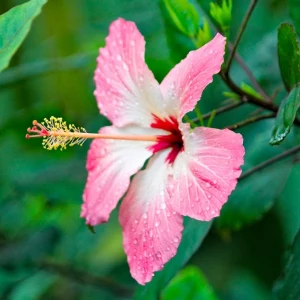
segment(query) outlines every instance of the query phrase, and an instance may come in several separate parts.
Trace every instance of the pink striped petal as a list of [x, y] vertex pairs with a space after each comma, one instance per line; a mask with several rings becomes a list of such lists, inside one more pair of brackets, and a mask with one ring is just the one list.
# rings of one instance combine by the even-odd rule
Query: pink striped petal
[[169, 185], [169, 190], [173, 195], [171, 204], [174, 210], [183, 214], [199, 220], [208, 221], [214, 217], [218, 216], [222, 207], [237, 184], [237, 179], [241, 173], [240, 167], [243, 163], [244, 151], [242, 136], [227, 129], [221, 130], [209, 128], [199, 127], [194, 129], [192, 134], [188, 133], [188, 128], [185, 129], [185, 151], [179, 154], [174, 163], [174, 173], [175, 177]]
[[[148, 147], [154, 144], [153, 142], [105, 140], [95, 139], [92, 143], [89, 151], [87, 161], [88, 179], [85, 188], [83, 197], [84, 201], [82, 208], [81, 217], [86, 218], [86, 223], [92, 225], [96, 225], [107, 221], [111, 212], [116, 206], [119, 199], [123, 196], [129, 185], [131, 176], [137, 172], [143, 165], [146, 160], [152, 155], [152, 151], [148, 150]], [[99, 132], [109, 134], [133, 134], [140, 135], [144, 134], [149, 135], [154, 134], [158, 131], [154, 129], [144, 129], [136, 127], [130, 127], [119, 129], [112, 127], [103, 127]]]
[[145, 63], [144, 59], [145, 47], [145, 41], [133, 22], [126, 21], [123, 19], [118, 19], [111, 24], [109, 30], [109, 34], [106, 40], [106, 47], [101, 49], [98, 59], [98, 63], [94, 78], [96, 85], [95, 95], [101, 114], [107, 116], [113, 124], [119, 127], [133, 123], [137, 123], [148, 127], [153, 121], [152, 113], [161, 118], [165, 116], [163, 106], [159, 85]]
[[[225, 37], [219, 34], [217, 34], [214, 39], [199, 49], [194, 51], [191, 51], [184, 60], [183, 60], [172, 69], [163, 81], [161, 85], [161, 89], [164, 99], [167, 103], [167, 108], [171, 109], [173, 107], [178, 111], [179, 109], [179, 117], [181, 118], [188, 112], [194, 109], [197, 102], [200, 98], [205, 87], [213, 80], [212, 76], [220, 71], [223, 61], [223, 57], [225, 49]], [[178, 103], [174, 103], [174, 99], [177, 99]]]
[[169, 165], [165, 163], [169, 150], [164, 150], [153, 156], [147, 166], [146, 170], [139, 172], [134, 178], [127, 194], [121, 205], [119, 218], [123, 229], [123, 242], [125, 251], [127, 256], [131, 274], [140, 284], [144, 284], [152, 279], [153, 273], [163, 268], [164, 264], [174, 256], [177, 250], [181, 237], [181, 232], [183, 228], [182, 221], [182, 216], [173, 211], [169, 204], [170, 201], [169, 196], [165, 189], [167, 182]]

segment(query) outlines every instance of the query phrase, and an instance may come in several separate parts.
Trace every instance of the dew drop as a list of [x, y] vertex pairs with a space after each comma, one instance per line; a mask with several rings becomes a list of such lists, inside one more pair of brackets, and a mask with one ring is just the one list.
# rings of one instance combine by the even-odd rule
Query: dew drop
[[217, 184], [217, 180], [213, 180], [213, 183], [216, 184]]
[[160, 222], [158, 221], [157, 222], [156, 220], [155, 225], [157, 228], [160, 224]]
[[172, 240], [176, 243], [180, 242], [178, 241], [180, 240], [176, 237]]
[[137, 239], [134, 239], [133, 241], [133, 245], [134, 243], [136, 246], [137, 242]]
[[146, 219], [148, 218], [146, 217], [148, 217], [146, 212], [143, 214], [143, 218]]
[[210, 183], [206, 182], [206, 187], [209, 187], [207, 188], [211, 187]]
[[166, 208], [166, 204], [163, 202], [161, 205], [161, 209], [165, 209]]

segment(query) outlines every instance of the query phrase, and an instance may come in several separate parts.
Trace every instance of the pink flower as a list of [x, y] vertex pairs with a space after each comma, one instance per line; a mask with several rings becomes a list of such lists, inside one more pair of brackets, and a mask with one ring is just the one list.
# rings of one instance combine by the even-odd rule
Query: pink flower
[[[106, 42], [106, 47], [101, 49], [95, 74], [96, 89], [95, 94], [100, 111], [112, 122], [112, 126], [102, 128], [99, 133], [122, 135], [153, 135], [158, 137], [158, 141], [125, 141], [96, 139], [92, 142], [87, 159], [88, 178], [83, 197], [84, 201], [81, 216], [86, 218], [86, 223], [93, 226], [107, 221], [111, 212], [127, 191], [121, 205], [119, 218], [123, 231], [123, 243], [132, 275], [141, 285], [150, 281], [154, 272], [159, 270], [175, 255], [180, 242], [183, 228], [183, 216], [188, 216], [206, 222], [219, 215], [221, 208], [236, 185], [241, 172], [240, 167], [243, 163], [244, 150], [242, 136], [227, 129], [222, 130], [202, 127], [195, 128], [191, 133], [189, 124], [183, 124], [181, 120], [186, 113], [193, 110], [204, 89], [212, 80], [212, 76], [220, 71], [224, 53], [225, 39], [220, 33], [210, 42], [200, 49], [190, 52], [188, 56], [172, 69], [160, 86], [144, 62], [145, 41], [133, 22], [118, 19], [111, 24]], [[149, 160], [144, 171], [140, 171], [147, 159]], [[130, 184], [130, 176], [136, 174]]]

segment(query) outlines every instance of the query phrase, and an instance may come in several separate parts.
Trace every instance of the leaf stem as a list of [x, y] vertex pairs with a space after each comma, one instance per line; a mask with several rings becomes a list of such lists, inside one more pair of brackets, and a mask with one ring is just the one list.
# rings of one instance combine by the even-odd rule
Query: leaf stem
[[232, 50], [227, 63], [226, 67], [224, 71], [225, 74], [228, 74], [234, 57], [239, 43], [246, 27], [249, 20], [255, 7], [258, 2], [258, 0], [252, 0], [249, 7], [243, 20], [235, 41], [233, 45]]
[[300, 146], [296, 146], [270, 159], [265, 161], [250, 169], [244, 172], [239, 179], [239, 181], [244, 179], [256, 172], [259, 171], [287, 157], [295, 154], [300, 151]]
[[[237, 101], [239, 102], [232, 103], [221, 107], [212, 111], [202, 115], [202, 119], [205, 120], [210, 118], [210, 117], [214, 112], [215, 110], [216, 115], [217, 115], [224, 112], [228, 111], [232, 109], [240, 106], [246, 102], [242, 101]], [[191, 120], [194, 122], [202, 121], [198, 118], [195, 118]], [[202, 123], [201, 125], [203, 126]]]
[[252, 117], [242, 121], [226, 127], [227, 128], [231, 130], [235, 130], [247, 125], [261, 120], [275, 117], [277, 115], [274, 113], [268, 113], [270, 114], [265, 114], [257, 116]]

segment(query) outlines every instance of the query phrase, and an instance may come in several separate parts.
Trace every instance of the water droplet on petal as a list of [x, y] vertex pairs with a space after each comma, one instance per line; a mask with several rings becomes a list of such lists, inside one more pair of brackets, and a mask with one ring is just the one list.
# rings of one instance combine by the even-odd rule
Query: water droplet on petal
[[166, 204], [163, 202], [161, 205], [161, 209], [165, 209], [166, 208]]
[[137, 242], [137, 239], [134, 239], [133, 241], [133, 245], [134, 243], [136, 246]]
[[206, 187], [209, 187], [207, 188], [211, 187], [210, 183], [206, 182]]
[[154, 225], [157, 227], [161, 224], [160, 223], [159, 221], [156, 221]]

